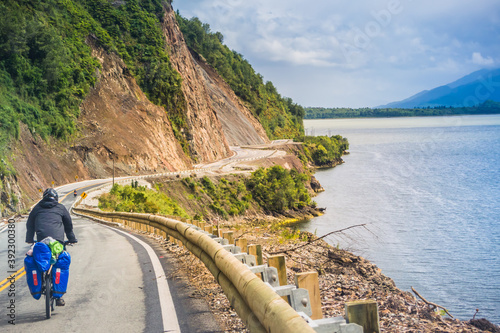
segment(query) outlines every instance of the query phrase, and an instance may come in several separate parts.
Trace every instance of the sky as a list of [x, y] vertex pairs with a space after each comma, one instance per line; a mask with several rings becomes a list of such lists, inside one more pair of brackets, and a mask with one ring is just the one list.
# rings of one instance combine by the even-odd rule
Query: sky
[[190, 18], [196, 16], [203, 22], [209, 24], [212, 32], [220, 31], [224, 36], [224, 42], [229, 48], [242, 54], [265, 81], [271, 81], [282, 95], [305, 107], [373, 107], [404, 99], [421, 91], [447, 84], [479, 69], [500, 67], [500, 2], [496, 0], [313, 0], [306, 1], [285, 0], [174, 0], [172, 5], [183, 17]]

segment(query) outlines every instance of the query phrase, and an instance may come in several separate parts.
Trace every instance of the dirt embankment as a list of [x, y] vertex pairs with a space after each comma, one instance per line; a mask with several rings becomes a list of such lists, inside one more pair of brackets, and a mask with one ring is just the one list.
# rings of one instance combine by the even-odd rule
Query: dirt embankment
[[199, 156], [198, 162], [212, 161], [232, 155], [228, 145], [239, 145], [265, 143], [269, 141], [262, 126], [220, 76], [205, 62], [198, 55], [195, 59], [189, 50], [176, 20], [174, 10], [167, 5], [162, 25], [167, 44], [167, 48], [173, 67], [177, 69], [183, 79], [182, 88], [187, 106], [186, 115], [190, 131], [193, 136], [191, 144]]

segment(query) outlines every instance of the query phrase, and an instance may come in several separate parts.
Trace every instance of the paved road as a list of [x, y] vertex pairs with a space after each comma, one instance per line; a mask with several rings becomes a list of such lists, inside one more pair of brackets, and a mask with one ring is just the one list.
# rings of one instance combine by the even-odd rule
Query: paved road
[[273, 157], [285, 156], [287, 152], [278, 150], [272, 149], [276, 144], [280, 144], [288, 142], [290, 140], [277, 140], [270, 144], [254, 146], [242, 147], [231, 147], [231, 150], [235, 153], [231, 157], [214, 162], [202, 164], [197, 165], [195, 171], [202, 168], [208, 168], [217, 169], [223, 172], [232, 173], [235, 171], [231, 168], [242, 162], [257, 160], [266, 158]]
[[[83, 218], [73, 217], [75, 234], [79, 240], [79, 244], [69, 248], [72, 258], [68, 291], [64, 298], [66, 302], [66, 307], [57, 307], [51, 319], [45, 319], [44, 299], [34, 300], [29, 293], [23, 266], [23, 259], [29, 247], [24, 241], [26, 229], [26, 218], [15, 224], [14, 233], [4, 226], [0, 226], [0, 280], [0, 328], [0, 332], [183, 332], [191, 333], [202, 332], [220, 332], [220, 329], [204, 301], [192, 297], [193, 293], [185, 279], [169, 279], [176, 269], [168, 255], [160, 245], [148, 238], [104, 226]], [[231, 147], [235, 153], [231, 158], [197, 167], [209, 167], [221, 170], [230, 169], [235, 163], [286, 154], [280, 151]], [[84, 191], [110, 181], [109, 179], [85, 181], [66, 185], [57, 188], [61, 202], [69, 208], [75, 199], [72, 194], [73, 190], [77, 189], [79, 195]], [[15, 242], [15, 265], [9, 268], [8, 255], [9, 234]], [[16, 271], [14, 284], [9, 283], [8, 277]], [[271, 148], [273, 144], [269, 144], [259, 148]], [[115, 180], [126, 179], [130, 177], [122, 177]]]
[[[34, 300], [29, 293], [23, 270], [23, 260], [28, 247], [24, 242], [26, 227], [25, 219], [15, 224], [15, 233], [16, 261], [14, 269], [10, 269], [7, 264], [9, 230], [0, 231], [0, 279], [8, 278], [12, 271], [19, 271], [18, 278], [13, 285], [1, 281], [0, 286], [0, 332], [219, 332], [220, 330], [204, 301], [191, 297], [193, 293], [185, 279], [170, 280], [169, 276], [176, 270], [168, 253], [164, 252], [160, 245], [148, 238], [113, 229], [82, 218], [73, 217], [75, 234], [79, 240], [79, 244], [68, 248], [72, 258], [68, 291], [64, 298], [66, 302], [66, 307], [57, 307], [51, 319], [45, 319], [44, 299]], [[80, 188], [81, 193], [89, 183], [78, 183], [59, 188], [60, 197], [68, 208], [74, 199], [71, 193], [74, 188]], [[9, 313], [15, 314], [15, 325], [9, 324]], [[92, 187], [103, 181], [90, 181]], [[14, 310], [6, 308], [11, 304], [15, 304]]]

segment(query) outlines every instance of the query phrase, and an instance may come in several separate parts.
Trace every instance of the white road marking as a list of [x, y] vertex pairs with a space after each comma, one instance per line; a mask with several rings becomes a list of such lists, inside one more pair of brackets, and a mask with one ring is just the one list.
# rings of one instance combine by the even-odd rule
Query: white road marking
[[134, 240], [145, 248], [151, 260], [156, 278], [161, 310], [163, 326], [163, 331], [168, 332], [181, 333], [175, 309], [170, 291], [164, 270], [156, 254], [149, 244], [146, 243], [136, 237], [118, 229], [102, 225], [105, 227], [109, 228], [121, 233]]

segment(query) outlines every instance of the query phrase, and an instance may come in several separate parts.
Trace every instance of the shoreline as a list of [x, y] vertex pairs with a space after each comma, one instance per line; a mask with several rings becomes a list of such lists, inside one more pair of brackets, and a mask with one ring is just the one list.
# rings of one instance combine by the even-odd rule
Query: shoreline
[[346, 117], [324, 118], [305, 118], [302, 120], [338, 120], [343, 119], [341, 120], [356, 119], [382, 119], [405, 118], [425, 118], [434, 117], [438, 118], [439, 117], [450, 117], [473, 116], [491, 116], [500, 115], [500, 112], [498, 113], [473, 114], [460, 114], [438, 115], [423, 115], [407, 116], [409, 115], [401, 116], [391, 116], [369, 117]]

